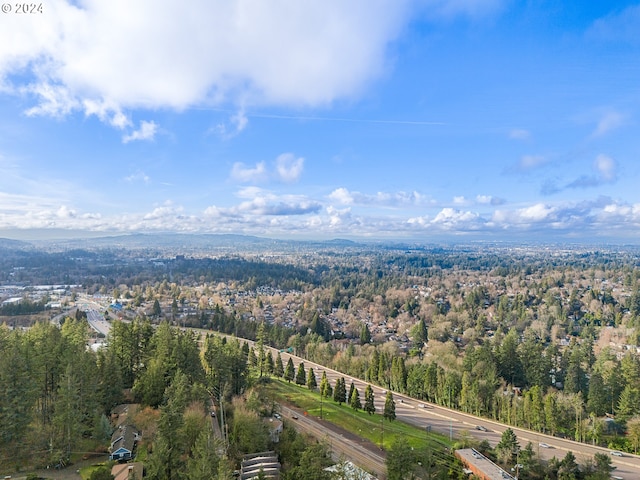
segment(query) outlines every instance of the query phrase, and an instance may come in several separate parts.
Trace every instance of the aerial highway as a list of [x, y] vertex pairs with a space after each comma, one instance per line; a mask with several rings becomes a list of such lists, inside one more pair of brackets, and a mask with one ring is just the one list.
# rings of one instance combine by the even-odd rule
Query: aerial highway
[[[502, 434], [507, 428], [511, 428], [517, 436], [521, 448], [531, 441], [534, 449], [541, 459], [548, 460], [554, 457], [561, 459], [571, 450], [582, 465], [596, 453], [606, 453], [612, 460], [612, 465], [616, 467], [613, 474], [617, 478], [628, 480], [640, 478], [640, 456], [624, 453], [623, 456], [611, 455], [611, 449], [585, 444], [503, 424], [412, 398], [399, 393], [393, 392], [396, 408], [396, 416], [398, 420], [454, 438], [465, 432], [479, 440], [487, 439], [493, 447], [499, 442]], [[364, 381], [336, 371], [286, 352], [280, 352], [284, 363], [290, 356], [297, 370], [299, 363], [303, 361], [306, 368], [312, 367], [319, 380], [324, 370], [332, 386], [338, 377], [344, 377], [348, 389], [351, 382], [363, 393], [368, 383]], [[383, 412], [386, 390], [371, 383], [374, 393], [377, 412]], [[275, 355], [279, 350], [272, 349]]]

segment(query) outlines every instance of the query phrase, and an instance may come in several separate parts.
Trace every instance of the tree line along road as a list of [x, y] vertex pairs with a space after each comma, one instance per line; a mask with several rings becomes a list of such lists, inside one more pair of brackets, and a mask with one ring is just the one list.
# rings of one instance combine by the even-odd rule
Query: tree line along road
[[[455, 438], [465, 431], [479, 440], [488, 440], [493, 447], [499, 442], [502, 434], [507, 428], [511, 428], [517, 436], [522, 448], [530, 441], [542, 460], [549, 460], [554, 457], [562, 459], [567, 451], [573, 451], [578, 462], [583, 464], [596, 453], [610, 454], [609, 449], [551, 436], [503, 424], [415, 399], [399, 393], [393, 392], [396, 408], [397, 419], [421, 428], [429, 427], [433, 431]], [[344, 377], [348, 386], [352, 381], [359, 390], [363, 391], [369, 383], [285, 352], [280, 352], [284, 363], [291, 357], [296, 369], [302, 361], [306, 368], [312, 367], [317, 376], [321, 376], [324, 370], [332, 385], [340, 377]], [[625, 452], [624, 457], [611, 456], [612, 465], [616, 467], [614, 474], [623, 479], [640, 479], [640, 457]], [[378, 386], [370, 384], [374, 390], [376, 411], [383, 412], [384, 404], [385, 390]], [[476, 430], [476, 426], [484, 427], [487, 431]], [[545, 444], [548, 448], [541, 448], [540, 443]], [[275, 353], [280, 351], [269, 347]]]
[[[578, 462], [583, 464], [597, 453], [610, 454], [611, 450], [511, 426], [412, 398], [393, 391], [397, 419], [424, 429], [429, 428], [433, 431], [455, 438], [464, 432], [479, 440], [487, 440], [493, 447], [499, 442], [502, 434], [508, 428], [512, 428], [522, 448], [530, 441], [540, 458], [547, 461], [554, 457], [562, 459], [568, 451], [572, 451]], [[289, 353], [265, 346], [270, 351], [275, 355], [279, 352], [284, 364], [291, 358], [296, 369], [302, 361], [307, 369], [311, 366], [319, 379], [324, 371], [333, 386], [339, 377], [344, 377], [347, 385], [352, 382], [362, 393], [368, 384], [374, 389], [376, 411], [383, 412], [386, 389], [331, 369]], [[640, 479], [640, 456], [624, 453], [623, 457], [611, 456], [615, 476], [625, 480]], [[228, 335], [228, 337], [248, 342], [250, 346], [256, 346], [254, 341]], [[476, 430], [477, 425], [487, 430]], [[207, 332], [222, 335], [216, 332]]]

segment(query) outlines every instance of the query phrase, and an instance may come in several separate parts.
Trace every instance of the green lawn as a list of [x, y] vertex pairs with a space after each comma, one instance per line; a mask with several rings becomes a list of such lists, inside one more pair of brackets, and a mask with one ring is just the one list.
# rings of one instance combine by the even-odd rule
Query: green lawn
[[403, 436], [414, 449], [426, 449], [427, 445], [432, 448], [452, 446], [448, 438], [436, 433], [428, 433], [423, 429], [418, 428], [397, 420], [381, 422], [382, 414], [369, 415], [361, 410], [357, 412], [347, 405], [339, 405], [331, 399], [324, 399], [321, 406], [320, 394], [316, 391], [313, 392], [304, 387], [278, 379], [273, 379], [266, 386], [273, 396], [284, 403], [294, 405], [302, 409], [310, 416], [320, 417], [322, 407], [322, 418], [344, 429], [369, 440], [377, 445], [381, 444], [382, 437], [384, 434], [384, 448], [388, 449], [398, 436]]

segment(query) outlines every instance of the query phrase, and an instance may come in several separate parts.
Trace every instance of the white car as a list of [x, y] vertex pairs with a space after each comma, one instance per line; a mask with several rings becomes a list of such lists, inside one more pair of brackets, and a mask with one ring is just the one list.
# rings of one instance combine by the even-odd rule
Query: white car
[[610, 454], [614, 456], [622, 457], [625, 455], [620, 451], [615, 450], [610, 452]]
[[551, 446], [545, 443], [539, 443], [539, 446], [543, 448], [552, 448]]

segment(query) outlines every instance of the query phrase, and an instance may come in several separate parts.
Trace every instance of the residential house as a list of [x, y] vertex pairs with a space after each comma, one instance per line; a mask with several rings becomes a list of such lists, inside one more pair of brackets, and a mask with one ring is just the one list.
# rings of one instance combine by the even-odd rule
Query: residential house
[[137, 443], [141, 436], [141, 432], [137, 428], [130, 424], [126, 424], [118, 427], [112, 436], [111, 443], [109, 450], [110, 453], [109, 460], [122, 461], [128, 461], [134, 457]]

